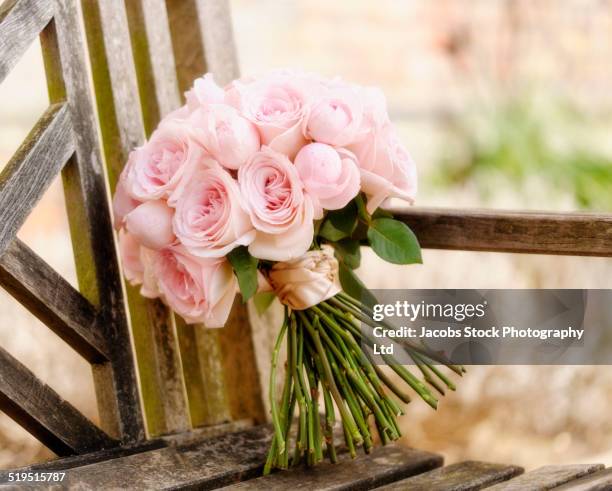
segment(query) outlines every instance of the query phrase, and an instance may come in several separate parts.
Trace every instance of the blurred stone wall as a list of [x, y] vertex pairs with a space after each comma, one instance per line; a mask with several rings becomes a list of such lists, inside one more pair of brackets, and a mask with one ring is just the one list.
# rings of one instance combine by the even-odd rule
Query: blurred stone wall
[[[424, 175], [435, 165], [437, 151], [443, 143], [447, 114], [460, 115], [478, 101], [490, 102], [521, 90], [535, 88], [571, 99], [585, 112], [609, 116], [612, 99], [612, 39], [612, 2], [603, 0], [521, 0], [493, 2], [489, 0], [258, 0], [231, 0], [242, 73], [258, 73], [274, 67], [295, 67], [382, 87], [388, 97], [390, 114]], [[612, 399], [612, 371], [606, 367], [472, 367], [458, 385], [458, 391], [443, 400], [437, 413], [415, 399], [401, 420], [406, 443], [445, 454], [448, 462], [469, 458], [512, 462], [531, 468], [550, 462], [612, 461], [607, 445], [612, 435], [612, 421], [608, 415]], [[573, 287], [610, 288], [611, 260], [425, 250], [423, 266], [398, 267], [386, 264], [366, 250], [359, 274], [372, 288], [568, 288]], [[97, 417], [89, 367], [6, 293], [0, 289], [0, 343], [94, 421]], [[0, 88], [0, 168], [5, 164], [47, 105], [40, 49], [35, 45]], [[56, 181], [18, 235], [72, 283], [76, 284], [60, 183]], [[4, 415], [0, 414], [0, 469], [49, 458], [51, 454]], [[507, 190], [503, 183], [490, 206], [516, 208], [572, 209], [575, 204], [566, 196]], [[464, 187], [443, 191], [425, 184], [417, 202], [423, 205], [481, 206], [480, 196]], [[256, 339], [262, 373], [265, 380], [273, 330], [260, 328]], [[609, 139], [596, 138], [597, 145], [612, 145]]]

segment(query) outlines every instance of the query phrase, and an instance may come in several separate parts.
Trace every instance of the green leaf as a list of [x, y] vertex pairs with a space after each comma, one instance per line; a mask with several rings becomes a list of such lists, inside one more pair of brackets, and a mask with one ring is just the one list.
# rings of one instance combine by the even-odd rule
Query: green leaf
[[267, 310], [276, 297], [275, 292], [260, 292], [255, 294], [253, 298], [253, 302], [257, 312], [261, 316]]
[[376, 209], [372, 215], [372, 218], [376, 219], [381, 218], [393, 218], [393, 214], [390, 212], [380, 207]]
[[357, 207], [354, 201], [352, 201], [346, 206], [339, 210], [333, 210], [328, 212], [326, 217], [319, 230], [319, 235], [324, 238], [332, 242], [334, 242], [351, 236], [357, 225]]
[[387, 261], [396, 264], [405, 264], [422, 263], [421, 250], [417, 238], [407, 225], [399, 221], [388, 218], [379, 218], [372, 221], [367, 234], [370, 245], [376, 254]]
[[354, 298], [360, 301], [367, 306], [372, 308], [378, 301], [374, 296], [361, 281], [354, 272], [343, 263], [339, 263], [339, 278], [343, 291]]
[[354, 239], [344, 239], [333, 244], [335, 251], [335, 255], [338, 260], [342, 262], [351, 269], [355, 269], [359, 267], [361, 258], [359, 241]]
[[365, 196], [362, 192], [354, 200], [356, 204], [358, 212], [358, 217], [364, 222], [369, 224], [371, 219], [370, 215], [367, 211]]
[[249, 254], [247, 247], [241, 246], [232, 250], [227, 257], [232, 266], [237, 277], [244, 303], [255, 294], [258, 286], [257, 271], [258, 260]]

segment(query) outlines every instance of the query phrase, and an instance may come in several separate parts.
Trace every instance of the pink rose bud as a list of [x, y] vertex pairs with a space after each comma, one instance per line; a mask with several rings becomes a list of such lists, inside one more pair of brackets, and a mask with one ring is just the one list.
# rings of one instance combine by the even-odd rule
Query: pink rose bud
[[125, 277], [133, 286], [143, 282], [144, 270], [144, 266], [141, 257], [141, 245], [134, 237], [123, 229], [119, 230], [119, 251], [123, 268], [123, 273]]
[[343, 149], [336, 149], [327, 144], [313, 143], [303, 147], [296, 156], [295, 163], [298, 173], [304, 184], [307, 194], [312, 197], [315, 204], [315, 218], [321, 218], [323, 214], [322, 209], [334, 210], [342, 208], [348, 204], [359, 192], [360, 186], [360, 177], [359, 170], [354, 157], [351, 153]]
[[150, 201], [143, 203], [126, 216], [126, 228], [129, 233], [144, 246], [153, 249], [160, 249], [171, 244], [175, 239], [172, 227], [172, 221], [174, 214], [174, 210], [168, 206], [165, 201], [159, 200], [157, 201]]
[[191, 113], [200, 107], [204, 107], [210, 104], [215, 104], [222, 103], [224, 100], [225, 94], [222, 88], [217, 85], [214, 80], [212, 74], [208, 73], [202, 77], [195, 80], [192, 88], [185, 93], [187, 103], [186, 105]]
[[363, 115], [362, 101], [355, 89], [349, 86], [329, 89], [322, 97], [315, 102], [311, 110], [306, 127], [306, 136], [318, 142], [340, 147], [353, 143], [358, 137], [361, 127]]
[[124, 226], [125, 216], [142, 203], [134, 199], [127, 194], [123, 180], [121, 178], [117, 184], [113, 200], [113, 204], [114, 226], [117, 231]]
[[223, 166], [229, 169], [237, 169], [250, 159], [254, 153], [260, 149], [260, 138], [256, 127], [249, 121], [241, 116], [235, 108], [222, 104], [213, 104], [204, 108], [200, 108], [193, 113], [190, 119], [194, 132], [195, 139]]

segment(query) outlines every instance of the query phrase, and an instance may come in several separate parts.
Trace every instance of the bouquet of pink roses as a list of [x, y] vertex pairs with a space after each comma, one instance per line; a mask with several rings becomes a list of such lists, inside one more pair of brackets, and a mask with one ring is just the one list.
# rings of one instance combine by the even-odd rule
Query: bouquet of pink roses
[[[188, 322], [221, 328], [226, 321], [237, 291], [245, 301], [258, 293], [259, 299], [277, 297], [285, 307], [285, 318], [273, 352], [270, 392], [274, 436], [265, 471], [305, 461], [312, 465], [323, 458], [323, 441], [330, 460], [337, 460], [332, 430], [338, 410], [350, 454], [360, 443], [367, 453], [373, 445], [373, 426], [383, 444], [400, 436], [396, 418], [403, 411], [392, 395], [407, 403], [410, 397], [367, 357], [374, 340], [359, 325], [382, 325], [372, 320], [372, 297], [352, 271], [360, 264], [360, 244], [369, 244], [381, 258], [396, 264], [421, 262], [419, 243], [409, 228], [378, 207], [392, 196], [412, 202], [417, 188], [416, 169], [389, 120], [382, 91], [292, 71], [276, 71], [259, 78], [237, 80], [220, 89], [209, 74], [198, 80], [186, 94], [187, 104], [164, 118], [147, 143], [132, 152], [119, 181], [113, 203], [125, 276], [148, 297], [158, 297]], [[453, 390], [453, 384], [432, 362], [443, 360], [423, 346], [407, 344], [407, 350], [427, 382], [442, 393], [438, 379]], [[432, 407], [437, 401], [424, 382], [387, 354], [383, 360]], [[287, 336], [287, 359], [282, 396], [277, 399], [275, 378], [280, 345]], [[293, 455], [289, 456], [289, 443], [296, 404], [299, 412]], [[460, 375], [462, 368], [447, 364]]]

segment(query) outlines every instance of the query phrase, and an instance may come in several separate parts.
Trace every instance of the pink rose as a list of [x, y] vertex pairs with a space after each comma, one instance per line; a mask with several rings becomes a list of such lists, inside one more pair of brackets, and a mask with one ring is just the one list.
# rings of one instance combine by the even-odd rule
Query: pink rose
[[249, 245], [249, 252], [256, 258], [279, 261], [288, 260], [299, 256], [308, 250], [313, 239], [313, 205], [311, 199], [303, 193], [302, 184], [295, 167], [286, 156], [264, 146], [248, 163], [239, 169], [238, 178], [242, 195], [247, 201], [252, 222], [257, 231], [254, 241]]
[[340, 147], [345, 146], [356, 141], [362, 128], [363, 110], [363, 104], [359, 93], [356, 88], [349, 86], [338, 86], [326, 90], [314, 103], [308, 118], [305, 131], [306, 136], [318, 142]]
[[152, 261], [157, 253], [142, 246], [133, 236], [123, 229], [119, 231], [119, 250], [123, 269], [123, 273], [127, 281], [134, 286], [141, 284], [140, 294], [148, 298], [158, 298], [159, 292], [156, 279], [153, 274], [152, 267]]
[[147, 143], [131, 152], [128, 162], [120, 178], [124, 180], [125, 189], [132, 198], [142, 201], [162, 199], [168, 199], [172, 205], [172, 194], [177, 186], [188, 164], [200, 162], [205, 151], [190, 137], [190, 131], [186, 123], [178, 120], [164, 120], [156, 130]]
[[144, 272], [144, 267], [141, 258], [141, 247], [139, 242], [130, 234], [122, 229], [119, 232], [119, 251], [123, 268], [123, 273], [125, 277], [133, 286], [143, 282]]
[[123, 179], [119, 179], [115, 191], [112, 204], [114, 220], [114, 226], [117, 231], [124, 226], [126, 215], [129, 213], [142, 203], [134, 199], [127, 193]]
[[185, 93], [187, 103], [186, 105], [190, 112], [192, 112], [201, 107], [205, 107], [210, 104], [216, 104], [224, 102], [225, 92], [215, 82], [212, 74], [208, 73], [202, 77], [195, 80], [192, 88]]
[[157, 286], [162, 297], [169, 306], [189, 323], [203, 323], [207, 328], [223, 327], [230, 313], [234, 298], [238, 290], [237, 281], [230, 264], [225, 258], [211, 259], [195, 258], [179, 247], [171, 247], [156, 252], [152, 263], [153, 273], [157, 280]]
[[315, 218], [323, 218], [323, 209], [334, 210], [342, 208], [348, 204], [360, 191], [360, 174], [354, 155], [343, 149], [336, 149], [329, 145], [318, 143], [313, 143], [305, 146], [300, 150], [295, 159], [295, 166], [308, 194], [313, 200], [315, 208]]
[[249, 159], [260, 149], [260, 138], [256, 127], [249, 121], [241, 116], [235, 108], [222, 104], [212, 104], [204, 108], [197, 109], [190, 118], [190, 123], [194, 129], [194, 136], [213, 157], [223, 166], [230, 169], [237, 169]]
[[390, 124], [378, 129], [373, 129], [371, 133], [358, 143], [350, 146], [349, 149], [354, 152], [359, 162], [361, 178], [361, 187], [368, 199], [367, 204], [368, 212], [373, 213], [387, 198], [397, 197], [413, 203], [416, 193], [417, 186], [416, 175], [416, 169], [405, 148], [400, 144], [396, 134]]
[[174, 214], [174, 210], [168, 206], [166, 202], [162, 200], [144, 202], [127, 215], [125, 219], [126, 228], [129, 233], [144, 246], [153, 249], [160, 249], [169, 245], [174, 242], [175, 236], [172, 227], [172, 221]]
[[206, 159], [205, 164], [194, 169], [177, 190], [176, 212], [173, 222], [174, 231], [179, 240], [191, 254], [201, 257], [223, 257], [238, 245], [249, 245], [254, 239], [256, 233], [243, 202], [238, 185], [228, 172], [212, 159]]
[[235, 82], [225, 98], [258, 128], [261, 138], [261, 143], [270, 147], [274, 150], [287, 155], [291, 160], [306, 142], [301, 128], [308, 112], [307, 97], [309, 93], [307, 80], [298, 78], [287, 72], [274, 72], [269, 76], [246, 84]]
[[395, 131], [392, 131], [389, 137], [389, 149], [390, 157], [393, 163], [393, 170], [394, 170], [392, 182], [394, 187], [394, 195], [412, 203], [416, 197], [418, 186], [418, 182], [416, 166], [413, 160], [405, 147], [400, 141]]

